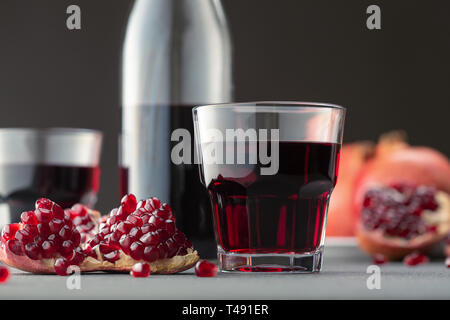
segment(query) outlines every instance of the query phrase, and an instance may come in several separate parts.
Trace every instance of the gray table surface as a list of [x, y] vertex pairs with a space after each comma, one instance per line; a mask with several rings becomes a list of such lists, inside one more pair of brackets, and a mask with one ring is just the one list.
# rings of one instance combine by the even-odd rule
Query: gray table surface
[[323, 272], [315, 274], [220, 274], [215, 278], [197, 278], [192, 270], [179, 274], [167, 276], [155, 275], [145, 279], [136, 279], [126, 274], [115, 274], [97, 273], [81, 275], [81, 290], [68, 290], [66, 284], [67, 278], [48, 275], [36, 275], [14, 270], [9, 282], [0, 286], [0, 299], [166, 299], [450, 299], [450, 269], [445, 267], [443, 260], [433, 261], [427, 264], [409, 268], [400, 262], [392, 262], [381, 267], [381, 288], [369, 290], [366, 283], [371, 274], [367, 274], [367, 267], [371, 264], [371, 260], [356, 247], [326, 247]]

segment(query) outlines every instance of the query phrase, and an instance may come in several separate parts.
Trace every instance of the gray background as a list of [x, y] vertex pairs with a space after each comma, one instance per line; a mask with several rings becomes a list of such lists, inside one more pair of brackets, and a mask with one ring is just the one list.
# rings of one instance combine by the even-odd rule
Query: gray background
[[[345, 140], [373, 139], [386, 130], [401, 128], [407, 130], [412, 143], [430, 145], [449, 155], [448, 133], [450, 82], [450, 5], [448, 1], [429, 1], [293, 0], [224, 0], [224, 6], [229, 19], [234, 43], [234, 76], [236, 100], [295, 100], [332, 102], [348, 106], [348, 118], [345, 130]], [[122, 41], [131, 1], [89, 0], [1, 0], [0, 6], [0, 127], [25, 126], [35, 127], [64, 126], [94, 128], [102, 130], [105, 134], [99, 209], [104, 210], [116, 205], [118, 194], [117, 138], [120, 127], [120, 81], [119, 66]], [[369, 4], [379, 4], [382, 10], [382, 31], [367, 31], [365, 10]], [[66, 7], [71, 4], [78, 4], [82, 10], [82, 30], [74, 32], [66, 29]]]

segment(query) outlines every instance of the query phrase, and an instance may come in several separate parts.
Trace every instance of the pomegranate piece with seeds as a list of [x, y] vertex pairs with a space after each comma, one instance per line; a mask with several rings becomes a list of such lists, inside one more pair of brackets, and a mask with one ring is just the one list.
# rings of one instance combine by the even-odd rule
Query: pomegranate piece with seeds
[[151, 272], [150, 266], [146, 263], [138, 263], [133, 266], [131, 271], [130, 272], [131, 275], [136, 278], [144, 278], [149, 276]]
[[[7, 226], [3, 229], [0, 250], [0, 260], [9, 265], [27, 271], [43, 273], [54, 273], [57, 269], [56, 260], [62, 256], [70, 256], [80, 243], [80, 233], [74, 225], [71, 220], [66, 217], [62, 208], [57, 204], [47, 199], [40, 199], [36, 201], [35, 211], [24, 212], [21, 216], [21, 223]], [[82, 259], [78, 259], [79, 263], [84, 259], [84, 255]], [[45, 262], [42, 260], [50, 260]]]
[[388, 186], [373, 187], [366, 192], [363, 199], [358, 232], [358, 237], [361, 248], [371, 254], [381, 253], [391, 260], [401, 258], [414, 251], [425, 251], [435, 244], [441, 241], [450, 230], [450, 197], [445, 193], [437, 190], [436, 188], [422, 185], [417, 186], [406, 183], [393, 183]]
[[[158, 198], [151, 198], [137, 203], [135, 195], [127, 195], [122, 199], [120, 207], [112, 210], [109, 216], [101, 226], [99, 232], [86, 246], [93, 251], [98, 252], [100, 261], [114, 262], [114, 266], [105, 266], [104, 270], [111, 269], [119, 271], [124, 268], [120, 266], [122, 261], [132, 259], [134, 263], [143, 262], [148, 263], [153, 273], [172, 273], [181, 271], [192, 267], [198, 259], [198, 253], [193, 250], [191, 242], [187, 240], [184, 234], [176, 228], [173, 215], [170, 206], [162, 203]], [[133, 265], [127, 265], [128, 271]]]
[[405, 257], [403, 260], [404, 264], [410, 266], [415, 266], [420, 264], [427, 263], [429, 262], [429, 258], [425, 255], [419, 252], [413, 252]]
[[9, 269], [5, 267], [0, 265], [0, 284], [6, 283], [9, 279], [10, 275]]
[[218, 269], [217, 265], [212, 263], [205, 260], [202, 260], [197, 263], [195, 267], [195, 271], [197, 276], [200, 277], [213, 277], [217, 276], [218, 270]]
[[68, 269], [72, 266], [78, 266], [82, 272], [103, 271], [130, 272], [133, 266], [139, 263], [146, 263], [153, 273], [169, 274], [179, 272], [193, 267], [199, 258], [191, 243], [175, 225], [175, 220], [169, 206], [155, 197], [137, 203], [135, 195], [127, 195], [122, 199], [120, 207], [112, 210], [110, 214], [97, 229], [97, 222], [90, 210], [80, 205], [75, 206], [65, 212], [56, 204], [47, 199], [39, 199], [36, 203], [36, 211], [23, 213], [22, 223], [9, 225], [3, 229], [0, 247], [0, 261], [22, 270], [38, 273], [55, 273], [59, 275], [68, 275]]

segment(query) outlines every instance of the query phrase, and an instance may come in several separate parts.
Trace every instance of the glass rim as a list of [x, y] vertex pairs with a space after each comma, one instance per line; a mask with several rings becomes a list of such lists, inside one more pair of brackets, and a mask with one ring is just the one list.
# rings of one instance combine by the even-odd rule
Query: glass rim
[[204, 108], [216, 108], [231, 109], [237, 107], [247, 108], [248, 107], [262, 109], [266, 108], [281, 107], [287, 107], [288, 109], [299, 110], [306, 108], [325, 109], [334, 109], [346, 112], [347, 108], [340, 105], [329, 103], [316, 102], [290, 101], [257, 101], [253, 102], [245, 102], [227, 103], [211, 104], [195, 106], [192, 112], [196, 112]]
[[103, 133], [99, 130], [83, 128], [61, 127], [35, 128], [37, 127], [5, 127], [0, 129], [0, 136], [4, 134], [11, 134], [36, 135], [82, 135], [102, 137]]

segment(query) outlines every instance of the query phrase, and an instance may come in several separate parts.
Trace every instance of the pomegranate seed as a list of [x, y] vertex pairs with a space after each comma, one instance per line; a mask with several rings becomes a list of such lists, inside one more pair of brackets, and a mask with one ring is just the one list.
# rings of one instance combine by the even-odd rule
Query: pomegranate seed
[[157, 233], [161, 242], [167, 241], [170, 237], [169, 233], [165, 230], [162, 229], [157, 232]]
[[159, 259], [159, 250], [156, 248], [149, 246], [144, 248], [144, 259], [150, 263], [155, 261]]
[[179, 244], [184, 244], [186, 240], [186, 236], [182, 233], [180, 232], [178, 232], [174, 234], [172, 238]]
[[18, 224], [11, 224], [5, 226], [2, 231], [2, 240], [3, 238], [6, 242], [7, 241], [14, 238], [16, 233], [20, 228], [20, 225]]
[[84, 251], [85, 256], [87, 256], [91, 257], [95, 259], [97, 259], [97, 255], [95, 251], [95, 250], [92, 249], [92, 247], [88, 246]]
[[155, 225], [156, 228], [160, 229], [165, 227], [165, 220], [159, 218], [155, 216], [152, 216], [149, 221], [149, 223]]
[[159, 199], [155, 198], [151, 198], [151, 200], [150, 198], [147, 204], [150, 204], [153, 208], [154, 209], [159, 209], [161, 206], [161, 201]]
[[16, 255], [21, 256], [25, 255], [24, 250], [22, 243], [20, 241], [13, 239], [10, 240], [8, 240], [8, 242], [6, 244], [9, 250]]
[[195, 269], [196, 275], [199, 277], [213, 277], [217, 276], [218, 270], [217, 265], [216, 265], [205, 260], [201, 260], [196, 264]]
[[108, 244], [102, 243], [99, 245], [99, 249], [102, 254], [107, 254], [112, 252], [118, 249], [115, 245]]
[[173, 235], [175, 233], [176, 229], [175, 222], [172, 220], [166, 220], [166, 229], [170, 235]]
[[71, 265], [75, 265], [77, 266], [81, 264], [81, 263], [84, 259], [84, 254], [79, 251], [75, 251], [75, 249], [67, 258], [68, 264]]
[[173, 239], [170, 239], [166, 241], [166, 244], [168, 248], [167, 255], [168, 258], [171, 258], [175, 256], [178, 251], [179, 248], [176, 243]]
[[54, 265], [55, 271], [58, 275], [62, 276], [66, 276], [69, 275], [68, 269], [70, 265], [69, 265], [68, 261], [64, 258], [60, 258], [56, 260]]
[[42, 250], [43, 257], [46, 258], [50, 258], [53, 256], [56, 251], [56, 246], [54, 242], [50, 240], [46, 240], [48, 241], [44, 241], [41, 246]]
[[179, 248], [179, 249], [176, 254], [178, 256], [182, 256], [187, 255], [187, 249], [183, 247]]
[[144, 278], [149, 276], [150, 274], [150, 266], [146, 263], [138, 263], [133, 266], [131, 271], [130, 273], [133, 277], [138, 278]]
[[168, 258], [167, 257], [169, 248], [168, 247], [166, 243], [160, 243], [157, 247], [160, 253], [160, 259]]
[[44, 238], [49, 236], [51, 233], [50, 229], [48, 225], [44, 223], [41, 223], [37, 225], [38, 232], [40, 236], [44, 237]]
[[40, 250], [41, 252], [39, 245], [38, 245], [35, 243], [29, 243], [25, 245], [25, 252], [28, 257], [33, 260], [39, 260], [40, 254]]
[[447, 257], [445, 261], [446, 267], [449, 268], [450, 268], [450, 257]]
[[403, 261], [404, 263], [405, 264], [409, 266], [415, 266], [423, 263], [427, 263], [429, 260], [429, 258], [423, 254], [418, 252], [413, 252], [405, 257]]
[[126, 220], [129, 214], [121, 205], [118, 210], [117, 215], [112, 218], [115, 218], [119, 220], [117, 221], [122, 221]]
[[104, 255], [104, 258], [108, 261], [112, 263], [120, 259], [120, 254], [118, 250], [116, 250]]
[[119, 242], [123, 252], [128, 255], [130, 254], [130, 248], [131, 244], [135, 241], [135, 238], [134, 238], [129, 235], [123, 235], [120, 240]]
[[65, 213], [64, 211], [58, 204], [54, 203], [53, 202], [52, 212], [54, 217], [58, 219], [64, 219], [65, 217]]
[[165, 220], [169, 219], [171, 215], [170, 211], [165, 210], [161, 209], [159, 209], [156, 213], [157, 216], [162, 219]]
[[88, 243], [88, 245], [92, 248], [100, 244], [101, 240], [99, 237], [99, 235], [96, 235], [95, 237], [91, 239]]
[[387, 263], [388, 261], [387, 257], [382, 254], [375, 254], [373, 257], [373, 263], [379, 265], [381, 265]]
[[41, 223], [47, 223], [53, 218], [52, 215], [51, 211], [44, 211], [44, 209], [36, 209], [35, 213], [38, 221]]
[[70, 227], [66, 225], [62, 227], [58, 234], [62, 240], [67, 240], [71, 239], [72, 235], [72, 231]]
[[0, 284], [4, 284], [5, 283], [9, 280], [10, 274], [9, 269], [3, 266], [0, 266]]
[[134, 212], [136, 210], [137, 202], [136, 198], [133, 194], [129, 194], [129, 195], [124, 196], [121, 201], [121, 205], [126, 213], [130, 214]]
[[15, 235], [16, 240], [20, 241], [22, 244], [26, 244], [32, 241], [33, 239], [32, 235], [31, 235], [25, 230], [19, 230]]
[[146, 215], [141, 216], [141, 219], [144, 227], [144, 225], [149, 225], [148, 223], [150, 219], [151, 216], [148, 214], [144, 214]]
[[35, 209], [37, 210], [41, 210], [45, 211], [50, 212], [53, 206], [53, 202], [50, 200], [45, 198], [41, 198], [37, 200], [35, 204]]
[[156, 245], [160, 242], [160, 238], [158, 233], [154, 233], [154, 232], [152, 233], [148, 233], [144, 235], [140, 238], [140, 240], [143, 244], [147, 246], [150, 245]]
[[132, 226], [141, 227], [143, 224], [143, 222], [141, 218], [137, 216], [131, 215], [129, 217], [128, 215], [127, 221], [131, 223], [132, 224], [134, 225]]
[[59, 248], [62, 242], [60, 238], [58, 238], [60, 237], [54, 234], [51, 234], [53, 235], [48, 236], [47, 240], [52, 241], [55, 245], [56, 248]]
[[60, 248], [60, 252], [65, 258], [73, 253], [74, 246], [72, 242], [73, 241], [67, 240], [63, 242]]
[[25, 226], [23, 230], [27, 231], [30, 236], [33, 237], [37, 235], [38, 235], [38, 230], [36, 226], [37, 225], [28, 224], [26, 225]]
[[49, 228], [51, 233], [59, 233], [59, 232], [64, 225], [64, 221], [63, 220], [54, 218], [54, 219], [51, 220], [49, 224]]
[[117, 225], [117, 230], [121, 232], [123, 234], [127, 234], [134, 226], [131, 222], [125, 221], [124, 222], [120, 222], [118, 226]]
[[21, 215], [21, 219], [22, 223], [26, 224], [30, 224], [37, 225], [38, 221], [36, 216], [34, 212], [35, 211], [30, 211], [26, 212], [23, 212]]
[[[144, 224], [141, 229], [142, 233], [145, 234], [149, 233], [150, 232], [154, 232], [158, 229], [152, 224]], [[148, 218], [148, 215], [147, 216]]]
[[81, 236], [79, 232], [75, 229], [73, 230], [72, 231], [72, 241], [75, 247], [76, 247], [80, 244], [81, 240]]
[[42, 237], [38, 235], [39, 236], [35, 236], [34, 239], [34, 243], [38, 244], [40, 246], [42, 245], [45, 240], [46, 239]]
[[136, 227], [135, 227], [131, 229], [129, 233], [129, 236], [133, 238], [138, 239], [143, 235], [143, 233], [141, 229], [142, 228]]
[[140, 260], [143, 258], [144, 250], [144, 246], [141, 242], [137, 241], [135, 241], [130, 247], [130, 256], [135, 260]]

